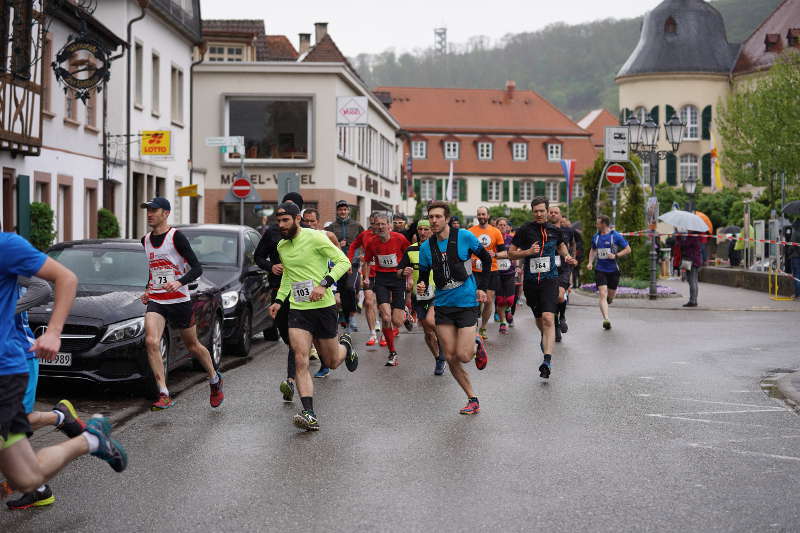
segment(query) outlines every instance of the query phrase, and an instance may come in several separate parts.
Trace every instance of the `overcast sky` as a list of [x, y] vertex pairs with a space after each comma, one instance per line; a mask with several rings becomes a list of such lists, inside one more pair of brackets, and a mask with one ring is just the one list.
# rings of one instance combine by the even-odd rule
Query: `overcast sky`
[[297, 48], [297, 33], [313, 33], [314, 22], [328, 22], [330, 33], [346, 56], [355, 56], [360, 53], [377, 53], [393, 47], [399, 52], [427, 47], [433, 45], [433, 28], [446, 25], [449, 43], [465, 43], [471, 36], [486, 35], [494, 42], [506, 34], [533, 31], [555, 22], [574, 24], [606, 18], [630, 18], [638, 16], [659, 4], [661, 0], [498, 0], [489, 1], [461, 0], [405, 0], [398, 2], [385, 2], [346, 0], [302, 0], [294, 2], [279, 2], [259, 0], [201, 0], [202, 18], [265, 19], [267, 34], [286, 34]]

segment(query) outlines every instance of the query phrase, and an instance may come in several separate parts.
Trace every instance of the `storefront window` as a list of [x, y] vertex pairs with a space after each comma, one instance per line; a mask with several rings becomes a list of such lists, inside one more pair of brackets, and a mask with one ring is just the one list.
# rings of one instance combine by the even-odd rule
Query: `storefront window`
[[[245, 143], [245, 158], [250, 161], [291, 160], [310, 160], [310, 99], [245, 99], [233, 98], [228, 101], [228, 136], [243, 136]], [[229, 161], [238, 161], [239, 154], [229, 152], [226, 156]]]

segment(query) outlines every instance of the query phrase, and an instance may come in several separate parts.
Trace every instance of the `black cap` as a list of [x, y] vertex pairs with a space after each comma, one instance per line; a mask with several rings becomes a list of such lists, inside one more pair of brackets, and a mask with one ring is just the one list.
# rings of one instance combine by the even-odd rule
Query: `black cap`
[[281, 199], [282, 203], [288, 202], [292, 202], [297, 205], [299, 209], [302, 209], [304, 204], [304, 199], [299, 193], [295, 192], [289, 192]]
[[343, 206], [349, 207], [349, 203], [347, 201], [343, 200], [339, 200], [338, 202], [337, 200], [336, 206], [337, 208]]
[[397, 213], [393, 215], [393, 220], [402, 220], [407, 221], [407, 218], [405, 214], [401, 213]]
[[151, 201], [142, 203], [141, 208], [145, 209], [150, 208], [155, 209], [160, 208], [166, 211], [171, 211], [171, 207], [170, 203], [166, 198], [160, 197], [154, 197]]
[[300, 215], [300, 208], [292, 201], [287, 201], [282, 203], [276, 208], [275, 214], [276, 216], [288, 214], [294, 216]]

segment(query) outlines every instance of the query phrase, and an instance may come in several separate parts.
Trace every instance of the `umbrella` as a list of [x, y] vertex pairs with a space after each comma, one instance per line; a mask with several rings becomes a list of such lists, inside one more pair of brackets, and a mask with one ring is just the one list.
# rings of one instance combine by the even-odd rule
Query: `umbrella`
[[694, 211], [694, 214], [700, 217], [707, 225], [709, 229], [708, 230], [709, 232], [713, 232], [713, 225], [710, 220], [710, 219], [707, 215], [702, 212], [698, 211]]
[[672, 210], [660, 216], [659, 220], [672, 225], [678, 228], [682, 228], [691, 231], [705, 232], [709, 231], [708, 224], [699, 216], [686, 211], [676, 210]]
[[741, 228], [738, 226], [732, 225], [724, 228], [722, 231], [723, 234], [737, 234], [741, 232]]
[[800, 200], [796, 201], [793, 201], [787, 204], [783, 209], [783, 214], [787, 216], [793, 216], [800, 215]]

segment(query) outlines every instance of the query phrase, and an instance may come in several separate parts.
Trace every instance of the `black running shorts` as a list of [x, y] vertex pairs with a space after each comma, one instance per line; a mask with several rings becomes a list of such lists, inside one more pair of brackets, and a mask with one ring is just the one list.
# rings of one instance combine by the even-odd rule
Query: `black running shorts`
[[288, 319], [288, 325], [290, 329], [301, 329], [310, 332], [314, 338], [323, 339], [336, 338], [338, 330], [338, 312], [335, 305], [327, 307], [312, 309], [290, 309]]
[[497, 285], [496, 294], [497, 297], [510, 297], [515, 295], [515, 277], [513, 273], [509, 275], [498, 275], [497, 277], [498, 281]]
[[374, 286], [374, 290], [378, 305], [383, 304], [390, 303], [393, 309], [405, 309], [405, 279], [398, 278], [395, 273], [378, 272], [375, 279]]
[[28, 381], [28, 374], [0, 375], [0, 450], [9, 436], [17, 434], [26, 435], [32, 434], [23, 403]]
[[436, 325], [453, 325], [457, 328], [466, 328], [475, 326], [480, 313], [480, 307], [447, 307], [435, 306], [435, 321]]
[[540, 318], [543, 313], [555, 313], [557, 310], [559, 293], [558, 288], [558, 278], [549, 278], [536, 282], [526, 281], [523, 285], [523, 289], [527, 304], [531, 309], [536, 318]]
[[559, 269], [560, 274], [558, 279], [559, 285], [565, 289], [569, 289], [571, 285], [572, 269], [571, 267], [562, 265]]
[[598, 287], [603, 285], [607, 286], [609, 290], [615, 290], [618, 288], [620, 279], [620, 271], [612, 272], [608, 272], [596, 271], [595, 274], [596, 284]]
[[424, 319], [427, 315], [429, 309], [433, 307], [434, 299], [432, 298], [427, 300], [414, 300], [413, 304], [414, 310], [416, 314], [418, 320]]
[[169, 326], [173, 328], [182, 330], [192, 328], [195, 324], [191, 301], [169, 304], [164, 304], [150, 300], [147, 305], [146, 312], [151, 312], [156, 313], [164, 317]]

